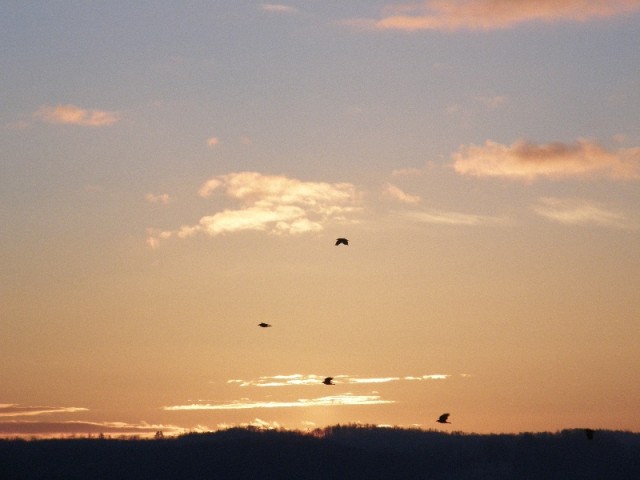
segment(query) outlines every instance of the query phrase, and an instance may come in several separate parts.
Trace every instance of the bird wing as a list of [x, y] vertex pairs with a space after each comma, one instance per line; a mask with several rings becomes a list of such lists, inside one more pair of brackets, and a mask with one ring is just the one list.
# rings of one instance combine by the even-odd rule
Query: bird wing
[[442, 414], [439, 418], [439, 421], [444, 422], [446, 422], [448, 418], [451, 415], [448, 413], [444, 413], [446, 414]]

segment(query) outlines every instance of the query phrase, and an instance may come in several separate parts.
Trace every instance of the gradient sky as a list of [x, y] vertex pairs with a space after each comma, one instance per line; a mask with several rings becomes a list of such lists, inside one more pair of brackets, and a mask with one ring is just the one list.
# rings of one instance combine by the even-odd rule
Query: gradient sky
[[[410, 4], [385, 0], [293, 0], [279, 5], [254, 1], [52, 2], [4, 1], [0, 7], [0, 145], [0, 435], [123, 434], [174, 433], [249, 424], [304, 429], [351, 422], [434, 428], [440, 413], [451, 412], [449, 429], [468, 432], [521, 432], [583, 427], [640, 430], [640, 0], [427, 0]], [[349, 237], [350, 246], [334, 246], [336, 237]], [[336, 386], [320, 384], [330, 374]]]

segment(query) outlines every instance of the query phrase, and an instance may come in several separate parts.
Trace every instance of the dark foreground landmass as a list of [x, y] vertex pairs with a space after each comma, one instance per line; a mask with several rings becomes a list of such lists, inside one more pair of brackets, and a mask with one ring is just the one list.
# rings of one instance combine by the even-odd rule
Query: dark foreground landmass
[[566, 430], [555, 433], [535, 433], [482, 435], [349, 425], [331, 427], [310, 433], [241, 428], [209, 433], [194, 433], [172, 438], [146, 440], [104, 439], [0, 440], [0, 480], [58, 479], [154, 479], [456, 479], [640, 479], [640, 433], [596, 430], [590, 441], [583, 430]]

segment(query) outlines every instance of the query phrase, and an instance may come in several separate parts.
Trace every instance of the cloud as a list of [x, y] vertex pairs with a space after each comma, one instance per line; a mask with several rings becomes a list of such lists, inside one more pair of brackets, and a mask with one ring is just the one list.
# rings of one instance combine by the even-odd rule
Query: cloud
[[122, 422], [92, 422], [78, 421], [56, 422], [21, 421], [6, 421], [0, 423], [0, 436], [24, 436], [51, 437], [65, 435], [96, 435], [100, 434], [111, 435], [124, 435], [151, 436], [160, 430], [166, 435], [184, 433], [185, 429], [174, 425], [149, 424], [145, 422], [138, 424], [130, 424]]
[[516, 142], [511, 145], [504, 145], [488, 140], [482, 145], [463, 146], [452, 155], [454, 170], [460, 174], [482, 177], [499, 177], [531, 181], [539, 177], [555, 178], [601, 176], [613, 179], [640, 179], [640, 148], [619, 149], [611, 152], [593, 141], [581, 139], [575, 144], [552, 143], [546, 144], [535, 144], [523, 141]]
[[382, 196], [402, 203], [410, 204], [414, 204], [418, 203], [422, 200], [419, 196], [407, 194], [398, 187], [390, 183], [386, 183], [383, 187]]
[[157, 194], [147, 193], [145, 196], [146, 201], [152, 204], [160, 204], [164, 205], [168, 204], [171, 200], [170, 196], [167, 194]]
[[[263, 376], [256, 379], [249, 380], [233, 379], [228, 381], [229, 384], [237, 384], [241, 387], [273, 387], [296, 386], [319, 386], [325, 377], [320, 375], [312, 374], [292, 374], [290, 375]], [[337, 375], [333, 378], [336, 383], [345, 384], [367, 384], [386, 383], [398, 381], [432, 380], [439, 379], [445, 379], [451, 376], [447, 374], [429, 374], [431, 375], [411, 376], [400, 377], [396, 376], [384, 377], [362, 377], [351, 375]]]
[[351, 183], [342, 183], [308, 182], [280, 175], [265, 175], [255, 172], [237, 172], [212, 178], [203, 184], [197, 193], [204, 198], [208, 198], [218, 192], [227, 198], [239, 203], [240, 207], [236, 209], [225, 209], [203, 217], [194, 225], [185, 225], [175, 230], [158, 232], [150, 229], [147, 243], [153, 247], [157, 247], [161, 239], [174, 237], [187, 238], [202, 232], [211, 236], [242, 231], [259, 231], [272, 234], [289, 235], [322, 230], [330, 222], [350, 222], [349, 215], [361, 210], [359, 203], [360, 194]]
[[212, 136], [207, 139], [207, 145], [212, 148], [217, 146], [220, 144], [220, 140], [218, 137]]
[[414, 210], [400, 213], [402, 216], [413, 221], [445, 225], [458, 226], [470, 226], [493, 225], [498, 225], [507, 223], [506, 219], [502, 217], [489, 216], [456, 212], [433, 210]]
[[540, 215], [550, 220], [568, 225], [594, 225], [606, 227], [625, 228], [633, 228], [635, 227], [626, 215], [606, 209], [597, 203], [579, 199], [548, 197], [540, 199], [537, 205], [533, 207], [534, 211]]
[[484, 106], [489, 109], [495, 109], [503, 105], [507, 102], [507, 97], [503, 95], [497, 95], [491, 96], [479, 95], [474, 97], [474, 100], [480, 103]]
[[264, 430], [281, 430], [282, 428], [278, 422], [274, 421], [269, 422], [263, 420], [259, 418], [255, 418], [254, 420], [249, 422], [231, 423], [220, 423], [216, 425], [216, 430], [227, 430], [237, 428], [250, 428]]
[[[416, 377], [410, 376], [403, 377], [404, 380], [413, 381], [436, 380], [440, 380], [449, 378], [452, 375], [446, 374], [432, 374], [428, 375], [424, 375]], [[463, 374], [460, 376], [467, 377], [470, 375]]]
[[98, 127], [109, 126], [115, 123], [119, 120], [119, 114], [115, 112], [96, 110], [88, 110], [72, 105], [69, 104], [65, 105], [58, 105], [54, 107], [46, 106], [41, 107], [34, 115], [38, 118], [48, 123], [59, 124], [64, 124], [93, 127]]
[[41, 406], [23, 406], [15, 404], [0, 404], [0, 417], [9, 417], [32, 416], [60, 413], [74, 413], [82, 411], [86, 411], [89, 409], [78, 407], [63, 407]]
[[479, 30], [484, 31], [510, 28], [523, 23], [536, 21], [549, 22], [583, 22], [591, 19], [604, 18], [640, 10], [640, 0], [613, 0], [605, 1], [583, 0], [540, 0], [536, 1], [510, 0], [428, 0], [418, 3], [391, 5], [384, 8], [382, 18], [375, 20], [351, 20], [344, 22], [356, 26], [387, 30], [415, 31], [426, 30], [452, 31], [459, 30]]
[[225, 403], [217, 403], [219, 404], [207, 403], [169, 406], [165, 406], [163, 409], [169, 411], [217, 410], [231, 410], [285, 408], [299, 408], [323, 406], [352, 406], [375, 405], [396, 403], [395, 401], [382, 399], [379, 395], [355, 395], [348, 393], [343, 394], [305, 399], [304, 398], [291, 401], [253, 401], [246, 399]]
[[295, 7], [279, 4], [262, 4], [260, 8], [264, 11], [275, 13], [280, 13], [291, 14], [298, 13], [298, 11]]

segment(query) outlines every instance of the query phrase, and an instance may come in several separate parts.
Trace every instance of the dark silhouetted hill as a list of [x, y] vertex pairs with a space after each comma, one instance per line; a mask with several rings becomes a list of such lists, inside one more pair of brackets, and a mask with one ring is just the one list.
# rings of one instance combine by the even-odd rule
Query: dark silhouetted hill
[[511, 479], [640, 479], [640, 433], [595, 430], [592, 441], [588, 439], [584, 430], [566, 430], [555, 433], [534, 433], [485, 435], [348, 425], [307, 432], [239, 428], [209, 433], [193, 433], [174, 438], [159, 438], [150, 440], [96, 439], [18, 440], [0, 440], [0, 480], [135, 479], [139, 480], [188, 479], [448, 479], [454, 480]]

